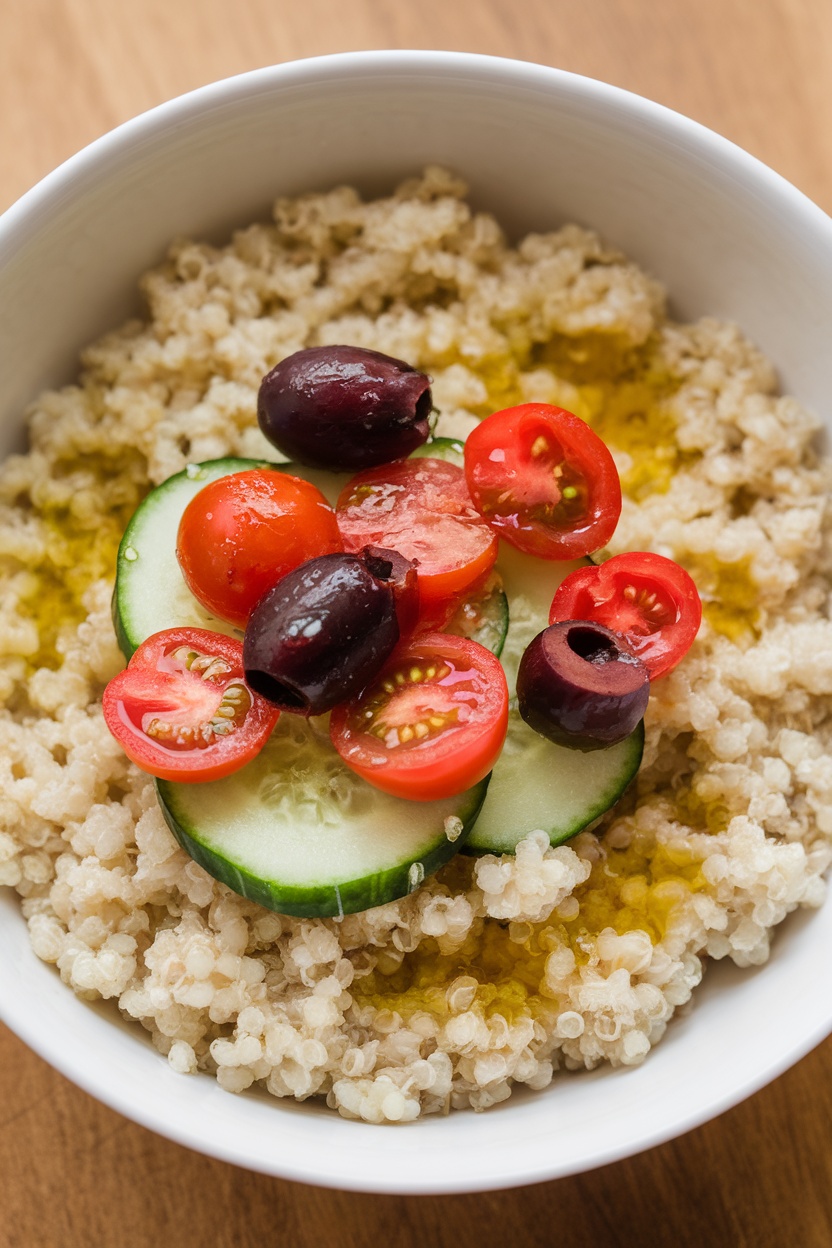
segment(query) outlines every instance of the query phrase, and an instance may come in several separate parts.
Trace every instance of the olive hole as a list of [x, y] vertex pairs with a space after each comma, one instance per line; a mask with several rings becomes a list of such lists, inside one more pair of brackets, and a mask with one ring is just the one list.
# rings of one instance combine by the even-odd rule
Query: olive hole
[[391, 577], [393, 569], [393, 565], [391, 561], [379, 556], [367, 554], [364, 559], [365, 565], [370, 573], [379, 580], [387, 581]]
[[428, 419], [434, 409], [433, 408], [432, 398], [429, 386], [421, 394], [417, 400], [415, 406], [415, 412], [417, 417], [420, 421]]
[[574, 653], [588, 662], [596, 664], [608, 662], [616, 657], [616, 648], [612, 641], [590, 628], [578, 628], [569, 629], [566, 639], [569, 649]]
[[258, 670], [246, 670], [245, 674], [248, 684], [259, 694], [271, 702], [285, 709], [304, 711], [308, 708], [308, 700], [297, 692], [273, 677], [266, 672]]

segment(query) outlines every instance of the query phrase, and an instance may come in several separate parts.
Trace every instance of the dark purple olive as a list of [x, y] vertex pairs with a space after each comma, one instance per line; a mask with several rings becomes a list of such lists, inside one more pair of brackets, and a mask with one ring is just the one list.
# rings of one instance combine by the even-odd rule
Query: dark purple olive
[[409, 569], [415, 578], [415, 567], [396, 552], [375, 548], [370, 555], [341, 553], [323, 555], [306, 562], [284, 576], [255, 606], [245, 631], [243, 657], [246, 679], [251, 687], [281, 709], [305, 715], [318, 715], [360, 692], [382, 667], [401, 635], [397, 614], [397, 587], [407, 582]]
[[343, 345], [304, 349], [284, 359], [262, 379], [258, 397], [258, 422], [266, 438], [292, 460], [306, 465], [338, 471], [355, 471], [405, 457], [427, 440], [432, 402], [429, 377], [402, 361], [371, 350]]
[[534, 730], [557, 744], [586, 751], [604, 748], [622, 740], [632, 732], [643, 717], [649, 697], [649, 673], [643, 662], [622, 646], [621, 639], [603, 625], [587, 621], [567, 621], [554, 624], [536, 636], [522, 655], [517, 678], [518, 703], [521, 716]]

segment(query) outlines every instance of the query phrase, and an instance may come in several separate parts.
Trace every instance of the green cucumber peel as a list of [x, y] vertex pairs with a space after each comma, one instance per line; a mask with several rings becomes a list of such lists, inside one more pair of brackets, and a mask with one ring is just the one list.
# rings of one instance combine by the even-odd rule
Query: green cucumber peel
[[454, 856], [469, 833], [487, 792], [488, 778], [456, 797], [433, 802], [413, 802], [378, 791], [348, 769], [331, 747], [324, 716], [321, 723], [284, 714], [262, 753], [236, 774], [204, 784], [186, 784], [157, 780], [157, 791], [165, 821], [184, 850], [210, 874], [240, 894], [274, 911], [304, 917], [337, 917], [378, 906], [406, 895]]

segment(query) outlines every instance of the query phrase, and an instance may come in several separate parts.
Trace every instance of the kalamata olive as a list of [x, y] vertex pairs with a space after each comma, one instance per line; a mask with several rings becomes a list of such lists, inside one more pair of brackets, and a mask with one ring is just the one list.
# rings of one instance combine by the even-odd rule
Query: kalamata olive
[[415, 568], [398, 553], [377, 548], [369, 556], [341, 553], [322, 555], [309, 561], [285, 575], [257, 604], [249, 619], [244, 638], [243, 659], [246, 678], [251, 687], [281, 709], [307, 715], [320, 714], [361, 691], [382, 667], [401, 635], [397, 613], [397, 587], [415, 579]]
[[604, 626], [589, 621], [567, 621], [552, 625], [536, 636], [522, 655], [517, 678], [518, 703], [521, 716], [535, 731], [558, 744], [586, 751], [603, 748], [621, 741], [633, 731], [643, 717], [649, 696], [649, 675], [646, 666], [623, 645], [621, 639]]
[[374, 351], [343, 345], [303, 349], [281, 361], [262, 381], [258, 397], [258, 420], [263, 434], [290, 459], [311, 466], [333, 470], [355, 471], [405, 457], [427, 440], [432, 402], [429, 377], [400, 360]]

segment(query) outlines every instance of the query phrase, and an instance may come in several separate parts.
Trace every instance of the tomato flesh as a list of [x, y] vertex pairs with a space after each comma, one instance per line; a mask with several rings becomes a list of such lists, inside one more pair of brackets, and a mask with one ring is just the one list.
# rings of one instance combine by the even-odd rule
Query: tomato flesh
[[498, 543], [495, 535], [473, 506], [462, 470], [451, 463], [427, 457], [395, 462], [360, 473], [349, 482], [337, 501], [336, 514], [345, 549], [357, 553], [367, 544], [391, 548], [416, 563], [420, 597], [424, 612], [429, 615], [437, 606], [459, 597], [492, 567], [497, 557]]
[[342, 549], [335, 514], [320, 491], [308, 482], [287, 473], [266, 469], [254, 469], [221, 477], [205, 486], [190, 502], [182, 515], [177, 538], [177, 557], [186, 583], [200, 603], [220, 618], [243, 628], [258, 601], [288, 572], [309, 559]]
[[604, 625], [621, 636], [634, 654], [644, 662], [652, 681], [672, 670], [687, 652], [697, 634], [702, 614], [701, 600], [693, 580], [686, 571], [670, 559], [647, 551], [614, 556], [600, 565], [578, 569], [565, 578], [554, 595], [549, 617], [549, 624], [570, 620], [591, 620]]
[[141, 643], [126, 668], [107, 685], [103, 698], [103, 711], [108, 728], [135, 765], [161, 779], [191, 782], [219, 779], [241, 768], [261, 750], [278, 720], [279, 711], [252, 690], [244, 679], [242, 643], [233, 638], [199, 629], [183, 628], [158, 632]]
[[622, 500], [618, 474], [609, 450], [586, 423], [571, 413], [551, 405], [530, 403], [492, 414], [470, 433], [465, 446], [465, 473], [470, 495], [481, 514], [506, 541], [527, 553], [550, 559], [571, 560], [601, 548], [612, 536], [620, 515]]
[[432, 801], [457, 795], [486, 777], [500, 755], [508, 724], [508, 688], [501, 664], [489, 651], [472, 640], [445, 634], [424, 634], [398, 650], [376, 680], [357, 698], [333, 710], [330, 723], [332, 741], [341, 758], [354, 771], [383, 792], [418, 801]]

